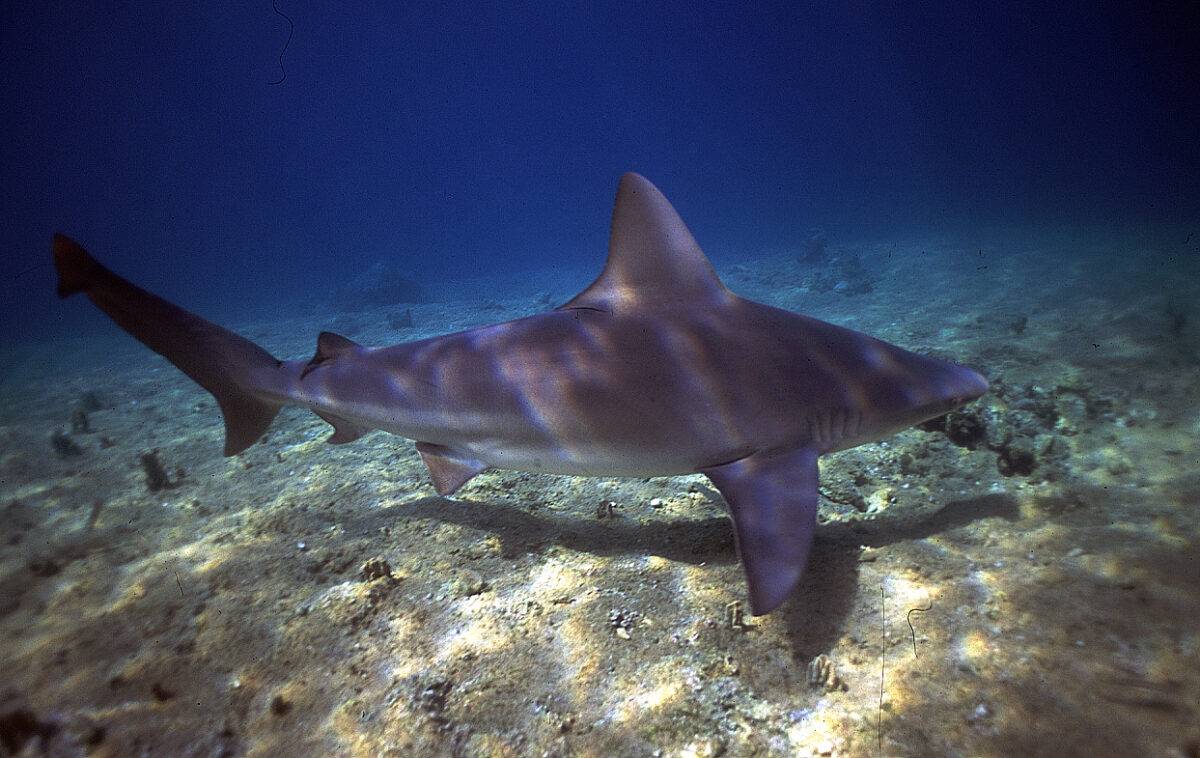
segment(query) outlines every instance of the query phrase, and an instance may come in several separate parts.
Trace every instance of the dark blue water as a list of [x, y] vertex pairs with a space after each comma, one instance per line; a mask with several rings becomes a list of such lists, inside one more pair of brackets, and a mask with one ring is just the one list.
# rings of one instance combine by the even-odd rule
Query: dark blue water
[[52, 231], [69, 232], [127, 277], [212, 315], [301, 307], [327, 299], [332, 289], [382, 257], [434, 284], [546, 266], [595, 268], [602, 259], [613, 192], [620, 173], [637, 169], [665, 190], [716, 262], [800, 248], [815, 229], [841, 241], [993, 228], [1024, 230], [1096, 225], [1135, 235], [1197, 219], [1200, 160], [1190, 16], [1167, 8], [938, 3], [917, 8], [806, 8], [794, 3], [697, 6], [689, 3], [511, 6], [503, 4], [281, 2], [278, 15], [267, 1], [136, 4], [101, 9], [60, 2], [7, 4], [0, 29], [0, 144], [5, 336], [60, 333], [86, 322], [86, 303], [53, 303], [47, 249]]

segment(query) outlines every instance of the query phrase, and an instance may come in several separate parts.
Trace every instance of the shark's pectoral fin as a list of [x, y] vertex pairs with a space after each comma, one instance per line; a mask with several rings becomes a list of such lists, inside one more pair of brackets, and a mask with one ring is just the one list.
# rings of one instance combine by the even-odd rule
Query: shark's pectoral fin
[[340, 417], [318, 411], [313, 412], [333, 427], [334, 431], [325, 441], [330, 444], [345, 444], [356, 440], [370, 430]]
[[451, 448], [430, 443], [418, 442], [416, 447], [429, 472], [437, 493], [443, 496], [451, 495], [472, 478], [488, 468], [487, 464]]
[[747, 577], [752, 614], [762, 615], [778, 607], [796, 587], [807, 562], [815, 533], [818, 496], [818, 453], [811, 448], [757, 453], [734, 462], [702, 470], [727, 500], [734, 523], [737, 548]]

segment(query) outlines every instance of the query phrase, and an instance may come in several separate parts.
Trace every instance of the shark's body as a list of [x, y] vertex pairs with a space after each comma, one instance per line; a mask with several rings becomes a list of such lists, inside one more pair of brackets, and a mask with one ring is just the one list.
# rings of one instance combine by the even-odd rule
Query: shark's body
[[729, 502], [755, 614], [770, 612], [786, 598], [804, 570], [816, 525], [818, 455], [868, 442], [952, 409], [986, 392], [987, 381], [969, 368], [917, 355], [857, 332], [740, 298], [724, 287], [675, 210], [654, 186], [637, 174], [626, 174], [617, 193], [608, 261], [602, 275], [580, 295], [554, 311], [487, 327], [374, 350], [329, 333], [321, 334], [313, 359], [279, 362], [252, 343], [152, 295], [111, 273], [70, 240], [57, 235], [54, 247], [61, 296], [83, 291], [126, 330], [177, 365], [217, 398], [226, 420], [226, 455], [239, 453], [259, 438], [284, 403], [309, 407], [335, 426], [331, 442], [348, 442], [374, 428], [415, 440], [439, 493], [448, 495], [485, 468], [606, 476], [707, 474]]

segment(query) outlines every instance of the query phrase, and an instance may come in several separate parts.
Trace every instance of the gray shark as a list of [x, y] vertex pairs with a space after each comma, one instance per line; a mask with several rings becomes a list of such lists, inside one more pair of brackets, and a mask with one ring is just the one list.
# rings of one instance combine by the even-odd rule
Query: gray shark
[[691, 233], [665, 197], [646, 179], [630, 172], [621, 178], [614, 208], [607, 262], [598, 279], [567, 303], [547, 313], [414, 342], [373, 349], [328, 332], [319, 335], [313, 358], [280, 362], [256, 344], [135, 286], [102, 266], [71, 238], [57, 234], [52, 245], [61, 298], [82, 291], [122, 328], [175, 365], [216, 398], [225, 420], [225, 455], [237, 455], [261, 437], [283, 404], [306, 406], [332, 425], [331, 443], [347, 443], [376, 428], [413, 440], [439, 494], [449, 495], [488, 468], [589, 476], [660, 476], [705, 473], [728, 503], [754, 615], [778, 608], [796, 586], [807, 562], [816, 526], [819, 456], [875, 440], [960, 406], [987, 391], [987, 380], [970, 368], [921, 356], [861, 333], [738, 297], [723, 285]]

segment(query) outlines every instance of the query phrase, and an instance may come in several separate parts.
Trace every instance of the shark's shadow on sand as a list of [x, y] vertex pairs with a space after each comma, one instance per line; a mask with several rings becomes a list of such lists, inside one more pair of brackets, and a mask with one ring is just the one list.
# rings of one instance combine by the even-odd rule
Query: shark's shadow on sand
[[[599, 556], [652, 555], [697, 566], [702, 563], [727, 564], [737, 561], [732, 524], [726, 516], [672, 523], [668, 517], [644, 523], [620, 517], [603, 521], [573, 516], [536, 514], [512, 505], [429, 496], [402, 505], [405, 517], [449, 523], [494, 534], [502, 541], [504, 555], [535, 552], [550, 544]], [[856, 597], [861, 547], [877, 547], [923, 539], [993, 517], [1013, 521], [1020, 519], [1017, 501], [1009, 495], [994, 494], [948, 502], [943, 507], [918, 515], [892, 516], [885, 514], [870, 521], [834, 522], [819, 525], [810, 565], [792, 598], [781, 607], [795, 652], [805, 660], [833, 648]]]

